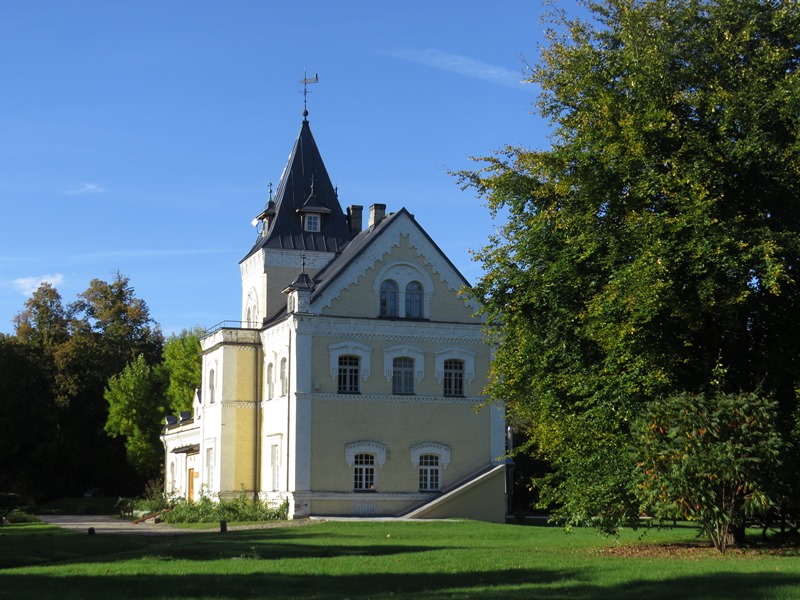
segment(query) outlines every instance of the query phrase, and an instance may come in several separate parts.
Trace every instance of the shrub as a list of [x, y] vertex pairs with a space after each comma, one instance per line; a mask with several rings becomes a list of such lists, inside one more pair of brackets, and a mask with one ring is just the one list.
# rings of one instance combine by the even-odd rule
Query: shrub
[[237, 498], [214, 501], [210, 496], [203, 496], [196, 502], [191, 503], [184, 500], [177, 501], [171, 511], [163, 515], [163, 520], [168, 523], [210, 523], [225, 520], [229, 522], [285, 520], [288, 512], [288, 503], [285, 501], [279, 505], [267, 501], [251, 500], [243, 492]]
[[755, 510], [762, 510], [771, 504], [766, 492], [780, 463], [782, 439], [775, 425], [776, 403], [757, 394], [716, 394], [679, 394], [652, 403], [638, 425], [637, 472], [642, 509], [662, 519], [684, 518], [697, 521], [719, 551], [724, 553], [727, 546], [734, 541], [733, 530], [743, 527], [745, 516]]
[[39, 522], [40, 520], [37, 516], [30, 514], [19, 509], [14, 509], [9, 512], [5, 517], [6, 521], [11, 524], [32, 523]]

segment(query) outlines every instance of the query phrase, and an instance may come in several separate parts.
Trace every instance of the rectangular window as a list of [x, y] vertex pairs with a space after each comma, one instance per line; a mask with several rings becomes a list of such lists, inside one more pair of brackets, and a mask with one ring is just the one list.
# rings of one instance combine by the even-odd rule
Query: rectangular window
[[464, 396], [464, 361], [454, 359], [444, 360], [444, 389], [443, 391], [445, 396]]
[[273, 444], [271, 447], [271, 478], [272, 490], [276, 492], [279, 488], [279, 468], [280, 462], [279, 445]]
[[414, 359], [407, 357], [393, 358], [392, 394], [414, 394]]
[[309, 232], [320, 232], [320, 216], [316, 214], [307, 214], [305, 217], [305, 230]]
[[354, 491], [374, 491], [375, 487], [375, 457], [371, 454], [357, 454], [354, 458]]
[[429, 454], [420, 456], [419, 469], [419, 490], [424, 492], [431, 491], [438, 491], [440, 487], [439, 457], [435, 455]]
[[347, 355], [338, 357], [338, 392], [346, 394], [353, 393], [359, 393], [359, 357], [356, 356]]
[[206, 448], [206, 458], [205, 473], [206, 471], [205, 485], [209, 490], [212, 488], [214, 480], [214, 448]]

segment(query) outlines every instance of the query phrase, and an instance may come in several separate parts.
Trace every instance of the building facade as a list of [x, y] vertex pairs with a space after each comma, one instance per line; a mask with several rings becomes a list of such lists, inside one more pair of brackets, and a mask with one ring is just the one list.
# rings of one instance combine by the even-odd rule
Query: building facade
[[203, 493], [221, 497], [246, 493], [265, 500], [288, 501], [291, 518], [316, 515], [408, 516], [422, 518], [464, 517], [499, 522], [505, 519], [505, 423], [503, 406], [486, 404], [482, 394], [491, 357], [474, 305], [459, 293], [468, 283], [406, 209], [387, 214], [385, 205], [374, 204], [364, 216], [362, 206], [341, 207], [305, 118], [275, 195], [255, 220], [259, 228], [258, 240], [240, 263], [242, 286], [241, 325], [216, 327], [202, 341], [203, 378], [191, 413], [169, 418], [162, 437], [166, 452], [166, 486], [169, 494], [193, 500]]

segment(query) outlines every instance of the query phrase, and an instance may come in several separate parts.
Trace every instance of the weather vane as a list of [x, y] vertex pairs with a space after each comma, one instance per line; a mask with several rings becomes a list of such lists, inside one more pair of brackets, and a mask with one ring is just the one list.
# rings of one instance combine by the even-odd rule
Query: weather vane
[[308, 116], [307, 105], [307, 96], [310, 92], [307, 88], [309, 84], [314, 84], [319, 82], [318, 75], [319, 74], [315, 74], [313, 78], [306, 77], [306, 72], [304, 69], [304, 78], [298, 82], [303, 84], [304, 105], [304, 109], [303, 114], [304, 118]]

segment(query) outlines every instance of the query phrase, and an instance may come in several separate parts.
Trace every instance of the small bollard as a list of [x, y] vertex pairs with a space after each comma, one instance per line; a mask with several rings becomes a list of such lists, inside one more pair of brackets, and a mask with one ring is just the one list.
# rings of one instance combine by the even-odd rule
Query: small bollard
[[220, 532], [225, 533], [223, 532], [227, 532], [227, 521], [224, 519], [220, 521]]

